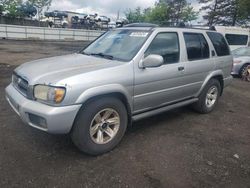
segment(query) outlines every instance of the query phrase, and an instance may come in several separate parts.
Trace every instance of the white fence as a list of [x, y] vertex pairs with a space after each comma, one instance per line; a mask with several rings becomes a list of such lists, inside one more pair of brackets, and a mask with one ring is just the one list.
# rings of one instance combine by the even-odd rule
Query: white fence
[[60, 28], [56, 28], [36, 27], [27, 26], [9, 25], [4, 25], [0, 24], [0, 38], [13, 39], [28, 39], [49, 40], [66, 40], [87, 41], [91, 41], [95, 39], [103, 33], [103, 31], [95, 30], [70, 29]]

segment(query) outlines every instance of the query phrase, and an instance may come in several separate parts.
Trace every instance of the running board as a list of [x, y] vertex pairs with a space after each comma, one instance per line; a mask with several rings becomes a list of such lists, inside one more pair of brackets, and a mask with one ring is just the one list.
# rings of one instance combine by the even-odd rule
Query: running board
[[188, 105], [194, 103], [198, 101], [198, 98], [194, 98], [192, 99], [186, 100], [181, 102], [170, 105], [163, 107], [159, 108], [149, 111], [138, 114], [133, 116], [132, 119], [133, 121], [137, 121], [143, 119], [147, 117], [153, 116], [167, 111], [180, 107]]

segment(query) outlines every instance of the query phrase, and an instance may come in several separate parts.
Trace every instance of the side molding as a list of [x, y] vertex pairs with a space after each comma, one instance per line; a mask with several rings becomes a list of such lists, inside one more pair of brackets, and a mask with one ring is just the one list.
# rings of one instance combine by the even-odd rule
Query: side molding
[[133, 116], [132, 119], [133, 121], [137, 121], [143, 119], [147, 117], [153, 116], [167, 111], [180, 107], [188, 105], [198, 101], [198, 98], [195, 98], [191, 99], [184, 101], [174, 104], [163, 107], [153, 110], [149, 111], [139, 114]]

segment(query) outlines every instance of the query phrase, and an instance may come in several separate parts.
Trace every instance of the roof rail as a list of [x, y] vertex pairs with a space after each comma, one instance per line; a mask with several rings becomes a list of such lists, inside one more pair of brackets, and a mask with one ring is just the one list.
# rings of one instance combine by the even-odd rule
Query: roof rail
[[132, 24], [128, 24], [123, 27], [158, 27], [160, 26], [156, 24], [146, 23], [130, 23]]
[[199, 25], [188, 25], [185, 27], [192, 29], [196, 29], [209, 30], [215, 30], [215, 27], [213, 26]]
[[174, 28], [172, 27], [179, 28], [196, 29], [205, 30], [209, 30], [216, 31], [215, 26], [196, 25], [187, 25], [183, 22], [177, 22], [179, 23], [171, 22], [166, 22], [166, 24], [159, 25], [150, 23], [146, 23], [142, 22], [143, 23], [133, 23], [125, 25], [123, 26], [126, 27], [148, 27], [152, 28], [159, 27], [167, 27]]

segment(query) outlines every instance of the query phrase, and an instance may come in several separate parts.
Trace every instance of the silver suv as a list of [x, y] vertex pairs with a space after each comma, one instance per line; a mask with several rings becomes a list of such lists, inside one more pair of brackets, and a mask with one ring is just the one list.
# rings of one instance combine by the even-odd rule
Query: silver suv
[[171, 109], [191, 104], [195, 110], [201, 113], [209, 113], [214, 109], [224, 89], [232, 81], [231, 72], [233, 59], [226, 41], [222, 35], [214, 31], [182, 28], [164, 28], [147, 26], [149, 27], [126, 27], [112, 30], [107, 32], [78, 53], [69, 55], [38, 60], [24, 64], [15, 69], [12, 79], [12, 83], [6, 88], [6, 97], [8, 102], [25, 123], [33, 127], [50, 133], [63, 134], [70, 133], [73, 141], [80, 150], [88, 154], [97, 155], [109, 151], [117, 145], [123, 137], [128, 125], [137, 120], [164, 112]]

